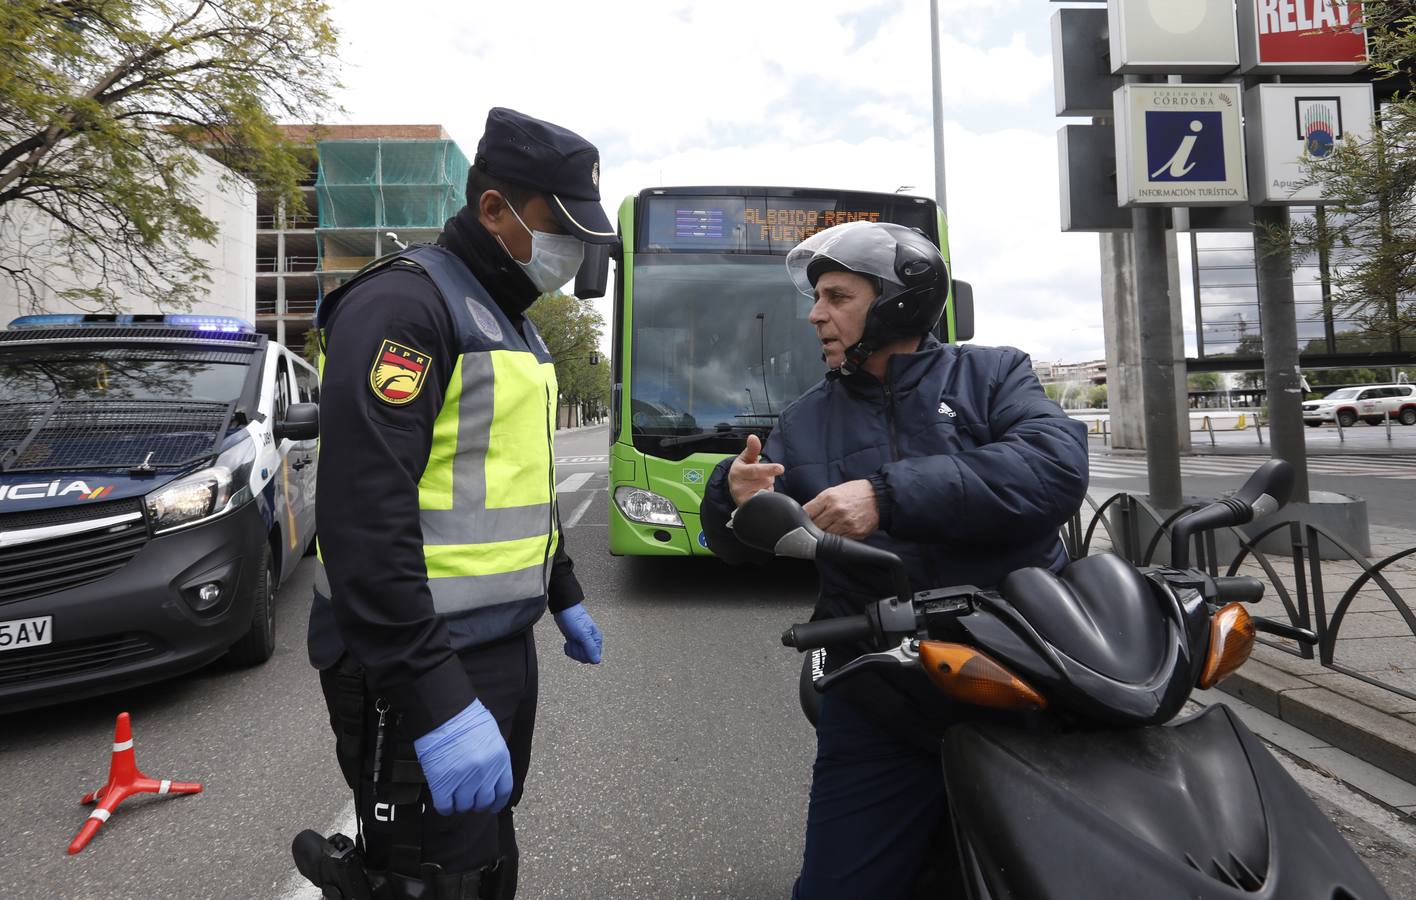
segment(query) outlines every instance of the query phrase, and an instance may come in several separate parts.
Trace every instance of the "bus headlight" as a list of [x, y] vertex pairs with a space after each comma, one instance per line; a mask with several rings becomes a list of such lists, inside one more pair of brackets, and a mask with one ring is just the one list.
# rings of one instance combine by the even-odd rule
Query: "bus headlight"
[[644, 489], [633, 486], [622, 486], [616, 489], [614, 497], [617, 506], [626, 518], [638, 523], [663, 526], [683, 527], [683, 523], [674, 504], [668, 499]]

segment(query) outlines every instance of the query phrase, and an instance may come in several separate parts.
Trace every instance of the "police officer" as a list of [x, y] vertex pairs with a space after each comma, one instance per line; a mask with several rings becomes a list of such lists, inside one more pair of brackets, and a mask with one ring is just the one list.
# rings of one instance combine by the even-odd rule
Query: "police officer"
[[[799, 290], [814, 300], [810, 312], [828, 369], [827, 378], [783, 411], [764, 449], [755, 435], [741, 454], [718, 465], [708, 483], [700, 513], [710, 548], [731, 563], [763, 560], [765, 555], [738, 542], [726, 524], [733, 510], [759, 490], [781, 490], [797, 500], [820, 528], [894, 552], [903, 559], [916, 590], [960, 584], [992, 585], [1024, 565], [1060, 569], [1067, 560], [1057, 530], [1082, 500], [1087, 480], [1086, 429], [1046, 397], [1025, 354], [1015, 349], [941, 345], [931, 334], [945, 307], [951, 281], [939, 250], [920, 233], [898, 225], [858, 221], [824, 230], [804, 241], [787, 255], [788, 272]], [[918, 673], [862, 674], [826, 694], [821, 702], [802, 871], [792, 896], [798, 900], [909, 898], [926, 857], [948, 861], [950, 847], [928, 849], [946, 809], [937, 742], [948, 719], [924, 677]], [[821, 589], [814, 619], [859, 614], [867, 602], [895, 593], [885, 574], [819, 562]], [[827, 647], [827, 671], [872, 648]]]
[[321, 674], [343, 774], [355, 793], [366, 867], [391, 896], [511, 898], [515, 891], [518, 859], [512, 811], [522, 794], [528, 770], [537, 699], [537, 663], [532, 627], [549, 606], [573, 660], [599, 664], [603, 644], [564, 546], [554, 492], [553, 435], [558, 394], [553, 359], [525, 312], [539, 296], [560, 287], [577, 272], [587, 243], [611, 244], [617, 239], [599, 201], [599, 162], [596, 147], [564, 128], [503, 108], [493, 108], [467, 178], [467, 205], [447, 222], [435, 245], [416, 246], [381, 259], [324, 299], [317, 317], [325, 345], [317, 519], [322, 564], [309, 626], [309, 657]]

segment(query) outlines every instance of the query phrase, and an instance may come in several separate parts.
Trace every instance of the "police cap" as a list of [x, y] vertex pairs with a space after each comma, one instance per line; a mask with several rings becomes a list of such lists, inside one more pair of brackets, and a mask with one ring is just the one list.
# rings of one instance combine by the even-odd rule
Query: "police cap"
[[600, 203], [599, 182], [600, 178], [598, 150], [589, 141], [569, 130], [507, 108], [497, 107], [489, 111], [484, 133], [478, 146], [474, 165], [495, 178], [544, 193], [551, 211], [567, 232], [588, 243], [613, 244], [618, 239]]

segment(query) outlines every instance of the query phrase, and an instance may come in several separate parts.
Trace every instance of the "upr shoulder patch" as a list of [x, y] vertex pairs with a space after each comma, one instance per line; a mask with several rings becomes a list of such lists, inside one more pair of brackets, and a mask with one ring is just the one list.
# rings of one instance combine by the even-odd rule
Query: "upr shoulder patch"
[[374, 395], [384, 402], [393, 405], [404, 405], [411, 402], [418, 396], [425, 381], [426, 371], [431, 359], [428, 354], [399, 343], [385, 339], [378, 350], [370, 372], [370, 385]]

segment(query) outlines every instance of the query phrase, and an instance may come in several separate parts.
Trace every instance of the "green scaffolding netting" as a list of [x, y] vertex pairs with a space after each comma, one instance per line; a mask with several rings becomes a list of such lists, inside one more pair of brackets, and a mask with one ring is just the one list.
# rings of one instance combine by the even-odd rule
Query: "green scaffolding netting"
[[319, 170], [316, 182], [320, 228], [437, 228], [461, 206], [469, 161], [452, 140], [374, 140], [323, 141], [318, 144]]

